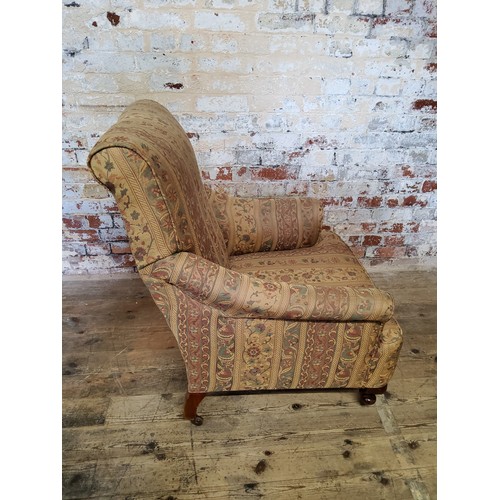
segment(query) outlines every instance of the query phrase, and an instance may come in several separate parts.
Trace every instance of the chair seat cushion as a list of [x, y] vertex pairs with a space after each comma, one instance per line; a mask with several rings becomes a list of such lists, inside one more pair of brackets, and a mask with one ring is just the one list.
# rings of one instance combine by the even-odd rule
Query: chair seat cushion
[[291, 283], [360, 286], [374, 287], [374, 284], [354, 254], [338, 235], [332, 232], [322, 232], [316, 244], [311, 247], [292, 250], [253, 253], [230, 257], [229, 264], [231, 269], [241, 272], [260, 279], [266, 279]]

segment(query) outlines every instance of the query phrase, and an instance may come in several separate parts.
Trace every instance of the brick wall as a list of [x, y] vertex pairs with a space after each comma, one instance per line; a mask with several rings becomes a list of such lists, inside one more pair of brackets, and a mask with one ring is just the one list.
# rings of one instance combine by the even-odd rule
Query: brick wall
[[130, 272], [134, 269], [122, 220], [108, 191], [94, 182], [85, 165], [88, 152], [103, 132], [115, 121], [125, 106], [139, 98], [151, 98], [169, 107], [191, 137], [205, 183], [220, 184], [236, 195], [310, 195], [324, 200], [326, 225], [334, 229], [348, 242], [366, 265], [421, 267], [436, 265], [436, 0], [101, 0], [66, 1], [63, 7], [63, 271], [67, 274]]

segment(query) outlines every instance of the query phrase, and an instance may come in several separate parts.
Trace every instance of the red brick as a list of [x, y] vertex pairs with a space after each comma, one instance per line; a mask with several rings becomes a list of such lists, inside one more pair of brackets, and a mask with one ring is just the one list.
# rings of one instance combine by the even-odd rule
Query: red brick
[[110, 215], [105, 215], [101, 216], [93, 215], [88, 215], [84, 217], [88, 222], [88, 227], [91, 228], [100, 229], [114, 226], [113, 225], [113, 221]]
[[279, 166], [275, 167], [261, 167], [252, 169], [252, 180], [267, 180], [274, 181], [279, 180], [296, 179], [297, 175], [296, 171], [291, 170], [285, 166]]
[[404, 245], [405, 240], [404, 236], [386, 236], [384, 239], [384, 245], [387, 246], [399, 246]]
[[424, 35], [430, 38], [437, 38], [437, 22], [435, 21], [428, 21], [428, 26]]
[[128, 242], [124, 241], [119, 241], [121, 242], [113, 242], [109, 245], [111, 245], [111, 253], [116, 254], [130, 254], [131, 252], [130, 246]]
[[420, 224], [416, 222], [409, 222], [407, 225], [410, 232], [416, 233], [418, 232], [420, 228]]
[[330, 198], [323, 201], [323, 207], [328, 206], [339, 206], [340, 202], [338, 198]]
[[376, 223], [371, 223], [371, 222], [369, 223], [361, 223], [361, 227], [363, 231], [369, 232], [374, 230], [376, 227]]
[[301, 149], [302, 150], [292, 152], [288, 155], [288, 159], [291, 160], [299, 157], [303, 157], [308, 153], [311, 151], [308, 149], [305, 150]]
[[416, 196], [412, 195], [411, 196], [405, 197], [402, 204], [404, 206], [412, 206], [416, 204], [417, 202]]
[[381, 236], [372, 235], [368, 235], [364, 237], [363, 241], [363, 245], [368, 246], [376, 246], [380, 244], [382, 240]]
[[398, 233], [401, 233], [403, 230], [403, 224], [401, 223], [394, 223], [396, 224], [392, 224], [392, 226], [385, 226], [381, 228], [380, 229], [381, 232]]
[[403, 201], [402, 206], [418, 206], [423, 207], [427, 206], [428, 202], [425, 200], [420, 200], [414, 195], [410, 195], [412, 196], [405, 197]]
[[414, 178], [415, 176], [410, 166], [404, 165], [401, 168], [403, 177], [407, 177]]
[[232, 181], [232, 172], [230, 167], [219, 167], [216, 176], [216, 180], [223, 180]]
[[437, 101], [432, 99], [420, 99], [415, 101], [414, 100], [413, 106], [412, 106], [414, 110], [435, 111], [437, 111]]
[[81, 229], [82, 227], [82, 221], [80, 217], [64, 217], [63, 220], [63, 224], [65, 228], [74, 229]]
[[436, 190], [437, 188], [437, 182], [429, 180], [425, 180], [422, 186], [422, 192], [431, 192]]
[[382, 198], [380, 197], [374, 197], [370, 198], [366, 197], [358, 197], [357, 202], [358, 202], [358, 206], [365, 208], [373, 208], [380, 207], [382, 202]]
[[396, 247], [392, 246], [390, 247], [379, 247], [374, 250], [374, 254], [376, 257], [387, 258], [401, 257], [405, 255], [406, 248], [404, 247]]

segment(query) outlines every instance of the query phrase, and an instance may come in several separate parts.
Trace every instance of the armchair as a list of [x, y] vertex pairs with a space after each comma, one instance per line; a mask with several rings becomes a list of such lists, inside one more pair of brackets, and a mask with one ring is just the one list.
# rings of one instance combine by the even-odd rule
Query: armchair
[[90, 153], [88, 165], [96, 179], [112, 192], [123, 217], [138, 271], [176, 339], [186, 368], [188, 389], [183, 416], [199, 426], [203, 421], [196, 409], [206, 394], [235, 391], [347, 388], [360, 390], [362, 404], [374, 404], [376, 394], [383, 393], [394, 372], [402, 342], [402, 331], [393, 316], [394, 303], [390, 295], [376, 288], [366, 272], [347, 245], [332, 231], [321, 231], [322, 213], [319, 201], [311, 198], [237, 198], [203, 185], [194, 152], [188, 137], [178, 122], [163, 106], [151, 100], [140, 100], [129, 106], [114, 125], [102, 136]]

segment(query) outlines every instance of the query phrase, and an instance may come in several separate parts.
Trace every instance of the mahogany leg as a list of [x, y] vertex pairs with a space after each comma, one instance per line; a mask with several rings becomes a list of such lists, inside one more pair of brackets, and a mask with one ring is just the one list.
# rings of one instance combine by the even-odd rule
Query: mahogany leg
[[376, 401], [376, 395], [385, 393], [387, 389], [387, 385], [379, 388], [363, 388], [359, 390], [360, 394], [360, 401], [361, 405], [373, 405]]
[[197, 415], [197, 409], [199, 405], [206, 395], [206, 393], [192, 393], [186, 392], [186, 398], [184, 408], [184, 418], [190, 420], [193, 424], [198, 426], [202, 425], [203, 421], [203, 417]]

